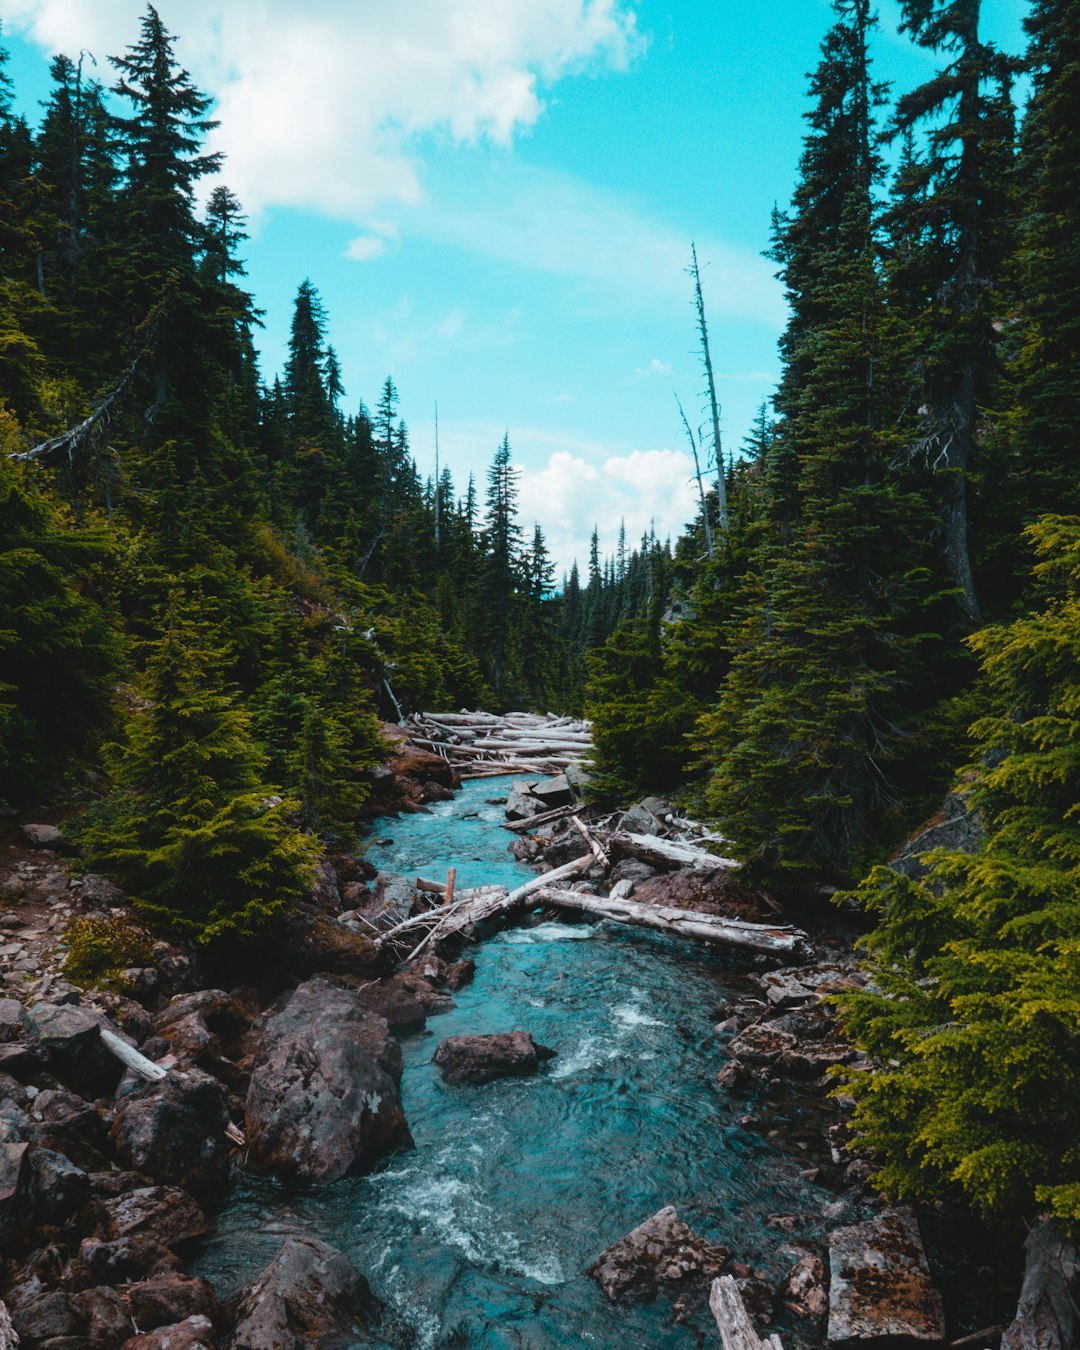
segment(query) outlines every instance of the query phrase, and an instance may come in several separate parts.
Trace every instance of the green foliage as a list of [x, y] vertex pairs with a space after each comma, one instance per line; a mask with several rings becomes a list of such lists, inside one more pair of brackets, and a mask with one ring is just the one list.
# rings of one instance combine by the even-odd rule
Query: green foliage
[[309, 883], [315, 852], [314, 842], [291, 823], [298, 805], [280, 797], [261, 778], [265, 760], [252, 743], [249, 717], [220, 676], [226, 653], [207, 647], [193, 621], [176, 604], [167, 617], [162, 637], [155, 643], [128, 722], [126, 740], [105, 750], [113, 787], [108, 797], [90, 812], [77, 835], [88, 866], [116, 877], [148, 916], [205, 944], [226, 937], [250, 938], [264, 930], [300, 900]]
[[841, 998], [846, 1028], [872, 1059], [874, 1072], [850, 1074], [847, 1087], [856, 1096], [855, 1133], [881, 1160], [880, 1181], [892, 1194], [931, 1197], [959, 1195], [988, 1214], [1030, 1213], [1040, 1204], [1073, 1221], [1080, 1215], [1080, 815], [1080, 519], [1047, 517], [1028, 530], [1045, 599], [1040, 609], [1008, 626], [987, 629], [970, 640], [981, 660], [991, 708], [971, 729], [979, 752], [975, 796], [985, 819], [986, 841], [975, 855], [943, 851], [930, 855], [930, 874], [919, 883], [880, 867], [869, 875], [856, 894], [880, 919], [867, 944], [875, 988]]
[[79, 986], [108, 988], [122, 994], [129, 992], [129, 987], [121, 977], [121, 971], [147, 966], [153, 961], [153, 939], [147, 930], [123, 916], [85, 916], [74, 919], [65, 930], [66, 953], [63, 965], [64, 976]]

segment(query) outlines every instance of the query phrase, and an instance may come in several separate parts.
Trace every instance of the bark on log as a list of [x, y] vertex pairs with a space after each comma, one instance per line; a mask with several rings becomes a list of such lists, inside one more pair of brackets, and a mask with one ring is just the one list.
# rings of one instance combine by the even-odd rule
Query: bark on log
[[0, 1299], [0, 1350], [16, 1350], [19, 1344], [20, 1339], [13, 1326], [5, 1303]]
[[1030, 1231], [1025, 1243], [1026, 1257], [1024, 1276], [1016, 1317], [1004, 1331], [1000, 1350], [1072, 1350], [1080, 1341], [1080, 1252], [1055, 1219], [1038, 1225]]
[[636, 858], [652, 865], [684, 867], [688, 866], [704, 870], [732, 869], [740, 866], [739, 860], [719, 857], [693, 845], [665, 840], [653, 835], [639, 835], [619, 831], [608, 838], [608, 848], [613, 853]]
[[805, 933], [790, 926], [764, 925], [665, 906], [653, 906], [622, 898], [600, 897], [546, 885], [535, 888], [534, 896], [557, 908], [570, 909], [613, 921], [650, 928], [674, 936], [694, 938], [717, 945], [742, 947], [750, 950], [796, 956], [801, 952], [807, 939]]
[[594, 837], [576, 814], [571, 817], [571, 823], [584, 838], [593, 856], [598, 863], [606, 868], [610, 868], [610, 858], [605, 850]]
[[709, 1303], [723, 1342], [724, 1350], [784, 1350], [779, 1337], [774, 1334], [763, 1339], [758, 1336], [744, 1304], [736, 1282], [733, 1277], [725, 1275], [713, 1280]]
[[574, 815], [580, 807], [572, 805], [549, 810], [517, 821], [506, 822], [500, 827], [515, 833], [530, 832], [534, 828]]

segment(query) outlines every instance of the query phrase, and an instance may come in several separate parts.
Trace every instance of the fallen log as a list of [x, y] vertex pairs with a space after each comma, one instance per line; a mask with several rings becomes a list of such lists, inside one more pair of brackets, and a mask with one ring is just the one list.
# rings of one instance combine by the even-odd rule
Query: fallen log
[[0, 1350], [14, 1350], [18, 1347], [20, 1338], [14, 1329], [6, 1304], [0, 1299]]
[[1026, 1256], [1024, 1275], [1016, 1316], [1006, 1328], [1002, 1337], [1001, 1350], [1070, 1350], [1080, 1339], [1080, 1253], [1057, 1220], [1050, 1220], [1032, 1228], [1025, 1242]]
[[714, 1280], [711, 1289], [709, 1305], [717, 1324], [725, 1350], [784, 1350], [779, 1337], [773, 1334], [763, 1339], [758, 1336], [744, 1304], [737, 1284], [733, 1277], [725, 1275]]
[[741, 865], [737, 859], [719, 857], [701, 848], [688, 844], [665, 840], [653, 835], [640, 835], [620, 831], [611, 835], [607, 841], [609, 850], [614, 854], [635, 858], [655, 866], [692, 867], [701, 870], [733, 869]]
[[650, 928], [674, 936], [694, 938], [717, 945], [742, 947], [756, 951], [798, 956], [803, 949], [808, 935], [789, 925], [765, 925], [670, 907], [642, 904], [626, 898], [599, 897], [549, 885], [537, 887], [533, 896], [556, 908], [569, 909], [612, 921]]
[[594, 859], [605, 868], [610, 868], [610, 859], [607, 853], [576, 814], [571, 817], [571, 823], [584, 838]]
[[517, 833], [528, 832], [532, 829], [575, 814], [580, 809], [576, 804], [552, 809], [517, 821], [510, 821], [502, 824], [501, 828]]

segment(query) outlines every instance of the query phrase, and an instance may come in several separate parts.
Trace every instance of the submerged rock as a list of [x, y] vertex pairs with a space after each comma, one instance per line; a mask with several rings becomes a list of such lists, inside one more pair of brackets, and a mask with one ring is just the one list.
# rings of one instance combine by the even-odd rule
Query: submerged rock
[[613, 1302], [626, 1299], [642, 1302], [651, 1301], [665, 1284], [671, 1287], [671, 1293], [689, 1281], [709, 1282], [720, 1274], [732, 1256], [730, 1250], [698, 1237], [680, 1220], [674, 1207], [669, 1206], [663, 1209], [606, 1250], [588, 1267], [587, 1272], [597, 1283], [607, 1298]]
[[530, 1075], [536, 1072], [541, 1061], [555, 1057], [555, 1052], [534, 1042], [530, 1033], [515, 1031], [485, 1035], [463, 1035], [449, 1037], [438, 1046], [432, 1060], [440, 1068], [445, 1080], [452, 1084], [482, 1084], [499, 1078]]
[[932, 1282], [916, 1219], [909, 1209], [893, 1209], [862, 1224], [836, 1229], [829, 1236], [830, 1276], [828, 1343], [876, 1340], [891, 1337], [933, 1342], [944, 1340], [945, 1326], [941, 1296]]
[[387, 1043], [386, 1023], [365, 1008], [357, 994], [316, 978], [299, 987], [264, 1023], [246, 1103], [248, 1166], [296, 1181], [328, 1181], [368, 1169], [381, 1158], [412, 1143], [394, 1079], [370, 1052]]
[[365, 1334], [382, 1311], [365, 1278], [341, 1252], [312, 1238], [290, 1236], [268, 1266], [241, 1292], [236, 1301], [237, 1320], [228, 1350], [305, 1350], [317, 1346], [359, 1346], [380, 1344]]

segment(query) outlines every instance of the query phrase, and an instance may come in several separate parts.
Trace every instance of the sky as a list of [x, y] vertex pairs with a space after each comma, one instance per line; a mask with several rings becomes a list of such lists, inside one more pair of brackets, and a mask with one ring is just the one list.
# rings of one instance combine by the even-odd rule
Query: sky
[[[782, 292], [765, 257], [771, 211], [791, 199], [804, 127], [807, 79], [832, 16], [829, 0], [397, 0], [157, 0], [178, 59], [216, 104], [211, 146], [227, 154], [221, 178], [242, 199], [249, 216], [248, 283], [267, 316], [258, 338], [264, 379], [281, 370], [296, 287], [308, 277], [322, 295], [345, 383], [344, 411], [376, 404], [385, 376], [394, 378], [421, 474], [434, 470], [436, 404], [441, 458], [462, 494], [470, 471], [480, 483], [505, 431], [519, 470], [519, 517], [528, 534], [538, 521], [560, 570], [585, 560], [594, 523], [604, 552], [613, 552], [621, 520], [632, 543], [648, 530], [675, 537], [694, 513], [692, 466], [674, 396], [678, 395], [694, 428], [705, 420], [704, 386], [687, 267], [693, 240], [700, 260], [726, 454], [737, 450], [778, 376], [776, 344], [786, 316]], [[106, 85], [115, 77], [106, 59], [136, 41], [143, 0], [0, 0], [0, 14], [17, 100], [32, 121], [49, 90], [48, 56], [84, 52]], [[899, 0], [881, 0], [874, 73], [900, 93], [931, 76], [936, 59], [898, 34]], [[1026, 0], [983, 0], [983, 34], [1009, 52], [1022, 52]]]

